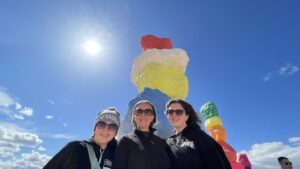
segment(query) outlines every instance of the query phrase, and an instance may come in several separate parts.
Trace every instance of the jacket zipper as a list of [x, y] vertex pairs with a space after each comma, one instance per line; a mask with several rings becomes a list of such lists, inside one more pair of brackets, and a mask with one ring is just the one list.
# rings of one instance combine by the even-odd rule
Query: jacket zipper
[[98, 163], [99, 161], [99, 165], [100, 165], [102, 158], [102, 156], [105, 150], [100, 149], [100, 155]]

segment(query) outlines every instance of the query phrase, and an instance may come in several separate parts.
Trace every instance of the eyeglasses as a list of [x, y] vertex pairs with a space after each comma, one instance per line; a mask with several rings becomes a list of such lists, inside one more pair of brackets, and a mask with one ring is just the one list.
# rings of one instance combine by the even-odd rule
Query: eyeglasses
[[292, 162], [285, 162], [285, 165], [292, 165]]
[[182, 116], [184, 112], [184, 110], [182, 109], [170, 109], [166, 111], [166, 114], [172, 116], [170, 115], [176, 114], [178, 116]]
[[97, 124], [98, 127], [102, 129], [105, 129], [107, 127], [109, 131], [110, 131], [114, 132], [118, 130], [118, 126], [115, 124], [114, 123], [108, 124], [102, 121], [99, 121]]
[[154, 114], [153, 110], [151, 109], [136, 109], [135, 111], [135, 115], [138, 116], [142, 116], [140, 115], [145, 114], [146, 116], [150, 116]]

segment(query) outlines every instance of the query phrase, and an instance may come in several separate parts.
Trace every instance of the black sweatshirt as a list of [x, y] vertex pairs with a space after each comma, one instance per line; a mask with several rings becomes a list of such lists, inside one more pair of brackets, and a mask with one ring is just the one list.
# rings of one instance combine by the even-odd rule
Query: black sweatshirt
[[120, 139], [115, 152], [114, 162], [113, 169], [170, 169], [169, 159], [166, 151], [167, 147], [165, 140], [164, 140], [157, 136], [153, 134], [154, 130], [149, 133], [145, 133], [139, 130], [135, 130], [134, 133], [127, 135]]
[[203, 131], [197, 126], [188, 126], [180, 133], [172, 136], [167, 139], [167, 144], [169, 145], [169, 149], [168, 153], [170, 158], [171, 164], [171, 169], [231, 169], [231, 166], [221, 146], [212, 138]]
[[89, 156], [86, 144], [91, 144], [93, 147], [98, 162], [101, 155], [101, 160], [100, 165], [102, 169], [106, 166], [106, 169], [110, 169], [112, 167], [112, 163], [113, 155], [116, 145], [116, 140], [114, 139], [110, 141], [105, 150], [102, 150], [99, 145], [97, 145], [91, 138], [90, 140], [84, 141], [74, 141], [69, 143], [62, 149], [45, 165], [43, 169], [89, 169], [91, 168], [91, 164], [89, 158]]

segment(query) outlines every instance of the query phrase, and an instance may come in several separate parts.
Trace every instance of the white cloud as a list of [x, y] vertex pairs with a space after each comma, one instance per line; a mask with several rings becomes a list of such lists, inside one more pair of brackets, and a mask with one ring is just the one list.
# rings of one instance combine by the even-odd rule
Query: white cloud
[[50, 115], [45, 116], [46, 119], [53, 119], [54, 117]]
[[285, 65], [280, 67], [278, 70], [271, 72], [267, 73], [267, 75], [265, 75], [262, 79], [263, 82], [266, 82], [270, 80], [276, 76], [287, 76], [295, 74], [299, 69], [298, 67], [290, 63], [286, 63]]
[[55, 102], [49, 99], [47, 99], [48, 102], [53, 105], [55, 104]]
[[13, 117], [16, 119], [23, 120], [24, 118], [24, 116], [22, 115], [17, 114], [13, 114]]
[[13, 99], [5, 92], [0, 90], [0, 106], [7, 107], [14, 105], [15, 103], [14, 99]]
[[24, 107], [19, 113], [23, 114], [27, 116], [32, 116], [33, 114], [33, 109], [28, 107]]
[[2, 141], [0, 139], [0, 157], [10, 157], [14, 155], [14, 153], [21, 151], [20, 150], [20, 146], [16, 144], [8, 142]]
[[24, 106], [17, 102], [7, 93], [0, 88], [0, 113], [4, 113], [5, 114], [12, 119], [24, 120], [25, 116], [32, 116], [33, 114], [33, 109], [29, 107]]
[[289, 142], [292, 143], [299, 143], [300, 141], [300, 137], [291, 137], [293, 138], [289, 138]]
[[268, 73], [264, 78], [263, 76], [263, 81], [265, 82], [271, 80], [272, 78], [272, 73]]
[[51, 157], [45, 154], [40, 154], [39, 152], [33, 151], [30, 153], [22, 153], [20, 157], [15, 157], [6, 161], [4, 161], [0, 160], [0, 168], [11, 169], [41, 169], [51, 158]]
[[54, 134], [50, 136], [51, 138], [60, 139], [68, 139], [72, 140], [76, 139], [77, 136], [73, 135], [65, 134]]
[[291, 75], [297, 72], [299, 69], [298, 67], [289, 63], [287, 63], [279, 69], [279, 72], [278, 70], [279, 75], [286, 76]]
[[46, 151], [47, 149], [41, 146], [39, 146], [38, 149], [40, 151]]
[[16, 110], [20, 110], [22, 107], [22, 105], [18, 103], [17, 104], [16, 102], [15, 107]]
[[287, 157], [293, 162], [294, 168], [300, 168], [300, 145], [295, 145], [285, 144], [281, 142], [264, 142], [266, 143], [254, 144], [249, 151], [243, 151], [246, 152], [252, 164], [253, 168], [258, 169], [270, 169], [279, 168], [279, 163], [278, 165], [277, 158], [280, 156], [285, 156]]
[[[33, 150], [31, 153], [23, 153], [19, 156], [16, 155], [22, 151], [21, 147], [26, 147], [31, 148], [35, 147], [42, 143], [42, 141], [39, 136], [15, 125], [10, 123], [0, 123], [0, 157], [5, 157], [0, 159], [0, 168], [11, 169], [38, 169], [42, 168], [51, 157], [45, 154], [41, 154]], [[45, 151], [46, 149], [40, 145], [38, 148], [39, 151]]]
[[10, 127], [14, 125], [6, 125], [0, 124], [0, 141], [5, 142], [11, 143], [20, 146], [34, 147], [42, 143], [42, 141], [39, 137], [39, 136], [33, 133], [15, 129], [18, 127]]

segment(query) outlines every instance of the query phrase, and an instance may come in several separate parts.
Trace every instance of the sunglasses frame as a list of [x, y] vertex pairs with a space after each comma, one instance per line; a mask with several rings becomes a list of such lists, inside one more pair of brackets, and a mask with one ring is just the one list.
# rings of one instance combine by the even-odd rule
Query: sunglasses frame
[[102, 129], [103, 129], [107, 128], [109, 131], [116, 132], [118, 130], [118, 126], [115, 124], [114, 123], [108, 124], [107, 123], [103, 121], [99, 121], [97, 124], [97, 126]]
[[286, 162], [283, 164], [287, 165], [291, 165], [292, 166], [293, 165], [292, 162]]
[[150, 116], [154, 115], [154, 111], [151, 109], [136, 109], [134, 112], [135, 115], [138, 116], [142, 116], [142, 114], [147, 115], [145, 116]]
[[167, 110], [166, 111], [166, 115], [172, 116], [172, 115], [176, 114], [176, 116], [182, 116], [184, 114], [185, 110], [183, 109], [169, 109]]

